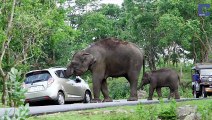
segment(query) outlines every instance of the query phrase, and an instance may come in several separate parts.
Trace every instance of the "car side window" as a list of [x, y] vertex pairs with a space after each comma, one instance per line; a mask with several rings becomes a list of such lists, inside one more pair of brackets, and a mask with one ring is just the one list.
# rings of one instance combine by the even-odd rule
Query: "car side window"
[[64, 74], [64, 70], [58, 70], [54, 73], [60, 78], [65, 78]]

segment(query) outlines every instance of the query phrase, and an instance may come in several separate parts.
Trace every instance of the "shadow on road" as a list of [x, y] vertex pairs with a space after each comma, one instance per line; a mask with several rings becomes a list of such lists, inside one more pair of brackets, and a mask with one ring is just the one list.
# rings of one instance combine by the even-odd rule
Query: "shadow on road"
[[[45, 106], [58, 105], [53, 101], [39, 101], [37, 102], [30, 102], [29, 105], [32, 106]], [[71, 104], [78, 103], [82, 103], [80, 102], [65, 102], [65, 104]]]

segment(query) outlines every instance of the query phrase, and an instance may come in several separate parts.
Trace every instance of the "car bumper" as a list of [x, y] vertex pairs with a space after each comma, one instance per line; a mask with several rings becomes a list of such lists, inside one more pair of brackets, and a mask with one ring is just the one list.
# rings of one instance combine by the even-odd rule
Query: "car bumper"
[[32, 98], [28, 99], [30, 98], [26, 99], [25, 100], [26, 103], [32, 102], [43, 101], [47, 100], [45, 101], [49, 100], [53, 100], [48, 96], [43, 96], [41, 97]]
[[212, 92], [212, 87], [209, 87], [204, 89], [206, 90], [204, 91], [208, 92]]
[[53, 87], [49, 88], [48, 88], [42, 91], [33, 92], [29, 92], [25, 93], [25, 101], [27, 102], [31, 102], [45, 100], [55, 100], [57, 99], [57, 95], [59, 90], [57, 89], [50, 89]]

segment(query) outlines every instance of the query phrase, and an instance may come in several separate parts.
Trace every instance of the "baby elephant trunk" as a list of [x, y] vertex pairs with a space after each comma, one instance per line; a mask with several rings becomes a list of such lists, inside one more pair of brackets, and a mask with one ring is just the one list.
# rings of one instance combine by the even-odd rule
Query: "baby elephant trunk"
[[141, 82], [141, 83], [139, 87], [137, 88], [143, 90], [144, 89], [144, 85], [142, 81]]

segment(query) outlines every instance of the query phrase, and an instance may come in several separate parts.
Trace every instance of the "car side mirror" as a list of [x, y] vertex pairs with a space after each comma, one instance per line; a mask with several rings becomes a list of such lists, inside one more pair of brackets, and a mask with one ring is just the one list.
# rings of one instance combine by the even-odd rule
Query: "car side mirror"
[[78, 78], [75, 79], [76, 83], [80, 83], [82, 81]]

